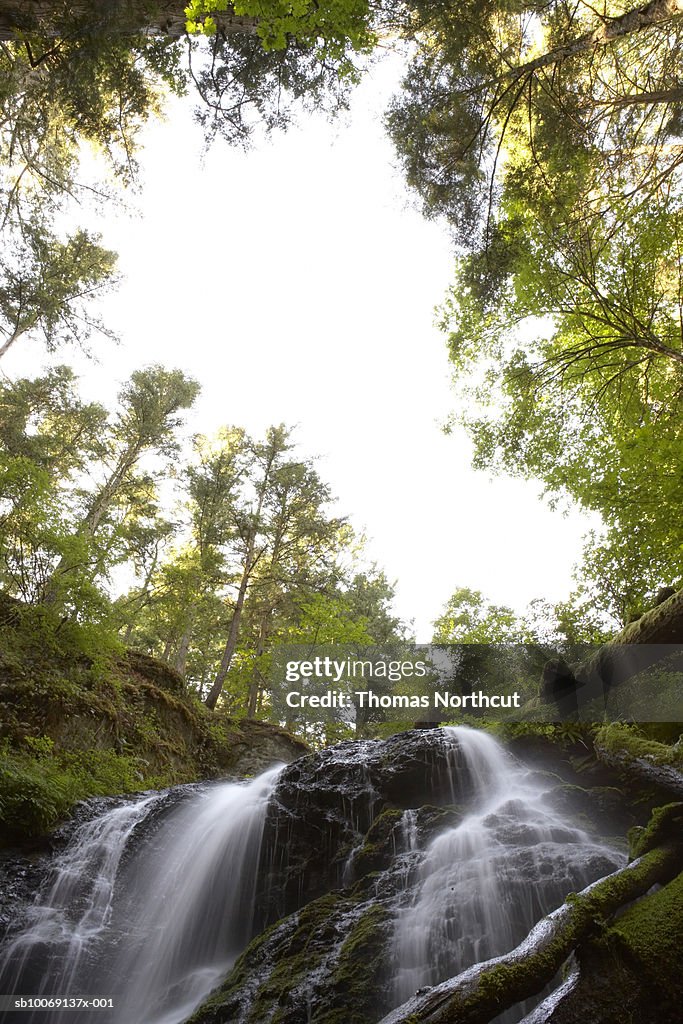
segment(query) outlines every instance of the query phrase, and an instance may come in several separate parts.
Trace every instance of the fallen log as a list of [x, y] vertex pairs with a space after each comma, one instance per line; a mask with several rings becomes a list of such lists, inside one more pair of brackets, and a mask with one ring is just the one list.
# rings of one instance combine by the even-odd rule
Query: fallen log
[[540, 696], [545, 703], [555, 705], [559, 719], [582, 718], [581, 709], [593, 704], [595, 714], [602, 708], [606, 710], [611, 691], [625, 681], [657, 664], [665, 663], [668, 670], [683, 672], [683, 591], [677, 591], [627, 626], [579, 663], [570, 667], [561, 657], [545, 663], [540, 686]]
[[580, 978], [580, 973], [578, 969], [574, 969], [571, 974], [565, 981], [518, 1023], [521, 1024], [548, 1024], [557, 1008], [576, 991]]
[[630, 779], [635, 779], [680, 800], [683, 799], [683, 774], [673, 766], [655, 761], [632, 753], [623, 747], [615, 749], [608, 746], [596, 739], [593, 745], [597, 759], [610, 768], [619, 770]]
[[679, 843], [669, 843], [652, 850], [623, 868], [597, 881], [577, 894], [571, 894], [561, 906], [539, 922], [520, 945], [510, 952], [469, 968], [457, 976], [425, 991], [421, 991], [383, 1018], [380, 1024], [485, 1024], [504, 1010], [538, 993], [549, 983], [580, 942], [602, 925], [603, 920], [631, 901], [645, 894], [653, 884], [669, 882], [683, 866], [683, 846]]
[[633, 622], [629, 624], [583, 663], [573, 670], [578, 681], [587, 680], [597, 675], [609, 686], [617, 685], [624, 680], [656, 663], [668, 654], [673, 653], [671, 645], [683, 645], [683, 591], [677, 591]]

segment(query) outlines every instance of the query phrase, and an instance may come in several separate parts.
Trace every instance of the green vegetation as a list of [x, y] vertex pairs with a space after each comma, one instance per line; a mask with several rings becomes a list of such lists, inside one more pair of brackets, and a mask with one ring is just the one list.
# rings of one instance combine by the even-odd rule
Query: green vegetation
[[223, 714], [211, 714], [170, 667], [113, 643], [110, 632], [89, 630], [65, 623], [42, 608], [31, 608], [4, 598], [1, 605], [0, 650], [0, 842], [42, 835], [66, 817], [76, 802], [92, 795], [111, 795], [173, 785], [229, 772], [241, 752], [258, 736]]
[[[533, 602], [523, 614], [493, 603], [471, 586], [457, 589], [434, 625], [437, 642], [482, 644], [600, 641], [650, 604], [661, 586], [681, 583], [681, 319], [680, 190], [681, 16], [672, 6], [651, 5], [634, 15], [618, 6], [469, 0], [455, 9], [426, 0], [370, 5], [364, 0], [323, 3], [150, 3], [64, 5], [55, 1], [35, 7], [0, 2], [0, 203], [4, 244], [0, 270], [0, 356], [26, 336], [41, 337], [50, 353], [111, 332], [97, 317], [96, 297], [115, 283], [116, 257], [92, 231], [70, 227], [86, 194], [110, 203], [136, 180], [139, 132], [170, 95], [195, 90], [208, 142], [218, 133], [238, 143], [290, 124], [295, 106], [336, 111], [381, 38], [405, 47], [406, 73], [386, 119], [408, 182], [420, 194], [427, 214], [448, 220], [457, 243], [456, 281], [441, 315], [477, 466], [541, 481], [553, 503], [575, 502], [602, 517], [569, 603]], [[256, 438], [228, 423], [212, 437], [190, 435], [197, 384], [181, 371], [159, 365], [135, 371], [110, 407], [82, 400], [74, 373], [66, 364], [0, 387], [0, 588], [34, 614], [32, 646], [4, 652], [16, 681], [24, 670], [35, 701], [60, 699], [70, 715], [86, 692], [104, 714], [126, 703], [110, 667], [127, 647], [157, 658], [179, 676], [171, 698], [187, 709], [205, 704], [237, 718], [274, 718], [277, 699], [269, 673], [274, 645], [370, 644], [404, 640], [407, 631], [392, 612], [393, 586], [378, 566], [370, 565], [311, 458], [297, 453], [292, 429], [280, 423]], [[56, 673], [30, 669], [31, 650], [54, 642], [91, 664]], [[139, 750], [121, 750], [121, 786], [155, 776], [139, 766]], [[163, 725], [150, 714], [135, 727], [142, 747], [157, 742]], [[29, 757], [11, 712], [8, 757]], [[57, 751], [42, 751], [55, 773], [79, 774]], [[387, 731], [381, 716], [367, 715], [358, 734]], [[313, 738], [326, 743], [351, 733], [343, 724]], [[97, 170], [84, 172], [84, 148], [98, 151]], [[117, 769], [92, 766], [92, 785]], [[208, 269], [187, 269], [201, 287]], [[589, 742], [575, 726], [566, 741]], [[615, 742], [634, 738], [622, 729]]]
[[[403, 635], [401, 625], [391, 613], [392, 588], [381, 571], [363, 563], [359, 543], [343, 517], [334, 514], [332, 494], [309, 460], [295, 457], [292, 432], [282, 425], [270, 429], [262, 442], [238, 427], [225, 427], [213, 438], [195, 436], [188, 460], [180, 462], [184, 413], [197, 397], [197, 384], [179, 371], [156, 366], [135, 372], [120, 391], [115, 411], [80, 400], [73, 371], [62, 365], [39, 377], [0, 384], [0, 502], [0, 587], [37, 611], [33, 621], [83, 642], [90, 632], [93, 646], [103, 653], [124, 644], [158, 657], [187, 678], [188, 692], [239, 715], [268, 717], [270, 704], [268, 668], [273, 644], [377, 643]], [[125, 568], [134, 586], [111, 601], [110, 575]], [[161, 483], [171, 474], [176, 486], [161, 493]]]
[[677, 512], [681, 499], [680, 460], [683, 440], [680, 428], [683, 363], [680, 320], [681, 298], [680, 62], [682, 42], [680, 12], [672, 7], [605, 5], [521, 2], [512, 4], [474, 0], [453, 10], [426, 2], [413, 4], [416, 46], [402, 86], [387, 119], [409, 183], [418, 191], [428, 215], [445, 217], [455, 230], [459, 246], [455, 283], [442, 311], [462, 412], [454, 419], [473, 436], [475, 466], [540, 480], [553, 504], [573, 502], [600, 515], [605, 526], [589, 539], [572, 606], [573, 618], [624, 623], [664, 585], [678, 585], [683, 573]]
[[668, 765], [683, 770], [683, 750], [679, 741], [683, 728], [680, 723], [672, 723], [668, 730], [671, 735], [670, 742], [661, 742], [651, 737], [652, 733], [659, 734], [666, 731], [656, 725], [635, 726], [616, 722], [603, 727], [596, 733], [595, 740], [611, 752], [623, 751], [633, 757], [646, 759], [657, 765]]

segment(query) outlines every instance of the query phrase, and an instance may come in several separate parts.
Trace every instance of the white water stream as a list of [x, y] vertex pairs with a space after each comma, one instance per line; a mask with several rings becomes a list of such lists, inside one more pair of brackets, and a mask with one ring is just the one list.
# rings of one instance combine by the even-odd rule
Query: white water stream
[[180, 1024], [222, 978], [251, 937], [258, 864], [267, 804], [281, 769], [276, 768], [245, 784], [223, 783], [196, 790], [169, 808], [163, 809], [165, 794], [148, 795], [106, 812], [81, 826], [55, 865], [48, 891], [37, 896], [26, 927], [6, 950], [4, 970], [0, 970], [0, 991], [6, 993], [112, 997], [114, 1011], [21, 1013], [22, 1024], [56, 1024], [96, 1018], [111, 1024]]
[[461, 823], [435, 837], [421, 862], [415, 896], [397, 915], [394, 934], [395, 1004], [400, 1004], [420, 988], [453, 977], [472, 964], [501, 954], [514, 947], [543, 915], [561, 903], [569, 892], [576, 891], [624, 863], [622, 855], [592, 839], [587, 833], [570, 825], [545, 799], [550, 783], [540, 781], [538, 774], [519, 764], [488, 734], [463, 726], [444, 729], [452, 744], [450, 756], [452, 779], [459, 770], [468, 773], [474, 790]]

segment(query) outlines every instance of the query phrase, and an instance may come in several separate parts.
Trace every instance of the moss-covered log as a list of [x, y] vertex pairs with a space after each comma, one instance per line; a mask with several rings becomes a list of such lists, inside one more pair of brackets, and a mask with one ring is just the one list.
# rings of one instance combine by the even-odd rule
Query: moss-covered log
[[[656, 748], [661, 748], [662, 753], [672, 750], [665, 745], [648, 741], [643, 742], [644, 748], [652, 748], [652, 753], [630, 748], [629, 744], [610, 739], [610, 732], [615, 732], [620, 728], [616, 725], [608, 729], [598, 734], [593, 745], [597, 758], [606, 765], [621, 772], [630, 779], [654, 788], [678, 799], [683, 799], [683, 773], [675, 765], [665, 763], [662, 759], [657, 757]], [[624, 731], [620, 729], [619, 738]]]
[[477, 965], [425, 992], [418, 993], [383, 1019], [381, 1024], [484, 1024], [506, 1009], [536, 994], [549, 983], [572, 952], [601, 922], [627, 903], [645, 894], [652, 885], [669, 881], [680, 869], [683, 859], [683, 846], [679, 843], [670, 843], [653, 850], [619, 870], [589, 886], [577, 895], [571, 894], [562, 906], [540, 921], [521, 944], [509, 953]]
[[561, 719], [578, 717], [580, 705], [596, 701], [598, 706], [607, 701], [611, 690], [635, 676], [658, 664], [665, 664], [668, 670], [683, 672], [683, 590], [673, 593], [624, 629], [578, 664], [570, 666], [561, 658], [552, 659], [545, 665], [540, 683], [540, 696], [545, 703], [554, 704]]
[[683, 872], [662, 888], [631, 905], [595, 940], [586, 942], [578, 951], [578, 965], [572, 976], [530, 1013], [520, 1024], [623, 1024], [627, 1021], [642, 1024], [680, 1024], [683, 995], [683, 976], [679, 968], [683, 946]]
[[683, 644], [683, 590], [675, 593], [628, 625], [583, 663], [574, 668], [574, 675], [579, 682], [589, 681], [593, 678], [598, 678], [608, 686], [614, 686], [659, 662], [667, 651], [668, 645]]

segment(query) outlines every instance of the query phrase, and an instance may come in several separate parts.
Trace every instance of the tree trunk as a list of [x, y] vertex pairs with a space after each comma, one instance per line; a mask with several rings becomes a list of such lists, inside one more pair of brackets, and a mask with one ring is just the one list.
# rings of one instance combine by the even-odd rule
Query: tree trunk
[[593, 700], [608, 701], [610, 690], [667, 658], [667, 667], [679, 672], [683, 671], [683, 590], [676, 592], [626, 627], [582, 662], [570, 668], [562, 659], [551, 660], [545, 666], [540, 688], [541, 698], [547, 703], [556, 705], [560, 719], [578, 717], [579, 702], [583, 704]]
[[211, 709], [215, 708], [232, 661], [236, 649], [242, 613], [253, 566], [254, 546], [254, 538], [253, 535], [249, 542], [237, 598], [230, 625], [229, 633], [220, 666], [214, 681], [204, 703]]
[[596, 928], [596, 922], [613, 914], [624, 905], [645, 894], [652, 885], [666, 883], [679, 872], [683, 861], [683, 847], [679, 844], [668, 844], [655, 849], [623, 868], [590, 885], [577, 895], [572, 894], [562, 906], [541, 920], [518, 947], [507, 954], [473, 966], [457, 976], [425, 992], [421, 991], [385, 1017], [379, 1024], [485, 1024], [508, 1008], [536, 994], [551, 981], [577, 945]]
[[17, 340], [32, 326], [32, 324], [25, 327], [17, 327], [14, 331], [4, 342], [0, 348], [0, 360]]
[[671, 20], [683, 14], [683, 0], [651, 0], [653, 1], [614, 18], [604, 17], [600, 26], [562, 45], [523, 64], [515, 66], [475, 87], [470, 91], [479, 92], [483, 89], [508, 81], [515, 81], [533, 74], [537, 71], [560, 64], [565, 60], [583, 53], [588, 53], [605, 47], [617, 40], [653, 27], [664, 25]]
[[[93, 537], [127, 474], [136, 463], [141, 453], [141, 446], [137, 444], [130, 448], [127, 448], [119, 458], [116, 467], [93, 500], [90, 508], [76, 529], [75, 535]], [[59, 594], [58, 582], [61, 577], [76, 566], [63, 555], [46, 584], [43, 599], [44, 604], [53, 605], [57, 602]]]
[[[184, 11], [186, 0], [110, 0], [71, 0], [68, 4], [58, 0], [0, 0], [0, 40], [9, 41], [22, 31], [33, 30], [48, 38], [58, 38], [64, 33], [73, 34], [80, 22], [92, 29], [125, 35], [143, 34], [177, 39], [185, 35], [186, 17]], [[213, 16], [219, 33], [233, 33], [254, 34], [258, 25], [258, 18], [237, 16], [229, 10], [215, 12]]]
[[173, 662], [173, 666], [180, 675], [185, 676], [186, 672], [188, 654], [194, 626], [194, 608], [191, 608], [188, 613], [188, 620], [182, 635], [178, 649]]
[[[249, 693], [247, 713], [248, 717], [253, 718], [257, 712], [261, 688], [262, 676], [256, 663], [253, 670]], [[256, 662], [264, 652], [267, 636], [267, 614], [263, 613], [261, 619], [255, 654]]]

